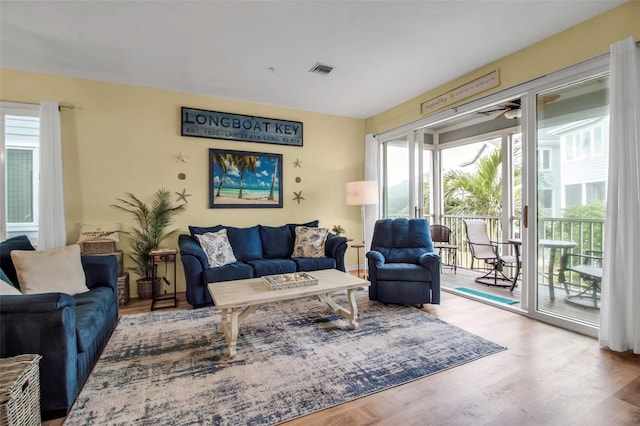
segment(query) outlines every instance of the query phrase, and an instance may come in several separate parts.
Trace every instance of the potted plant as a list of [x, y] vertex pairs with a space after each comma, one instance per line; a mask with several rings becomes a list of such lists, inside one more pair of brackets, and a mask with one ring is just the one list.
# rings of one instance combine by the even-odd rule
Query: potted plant
[[177, 232], [177, 230], [166, 231], [174, 217], [185, 210], [187, 204], [174, 205], [170, 200], [170, 192], [164, 189], [160, 189], [156, 192], [150, 207], [131, 193], [126, 193], [126, 197], [117, 199], [118, 203], [111, 205], [116, 209], [129, 214], [134, 218], [137, 225], [131, 231], [123, 232], [131, 242], [132, 252], [129, 256], [137, 266], [128, 268], [141, 277], [137, 280], [138, 288], [138, 297], [144, 300], [152, 297], [153, 285], [160, 285], [152, 282], [152, 262], [148, 252], [158, 247], [163, 240]]
[[332, 229], [332, 232], [339, 236], [346, 232], [344, 228], [341, 225], [337, 224], [339, 225], [334, 225]]

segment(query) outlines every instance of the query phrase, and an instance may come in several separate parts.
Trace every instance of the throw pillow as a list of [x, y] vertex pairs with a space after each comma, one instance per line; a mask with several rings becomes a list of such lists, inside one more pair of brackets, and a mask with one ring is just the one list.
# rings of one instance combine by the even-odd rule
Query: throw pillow
[[319, 220], [314, 220], [309, 222], [300, 224], [289, 224], [285, 225], [288, 226], [291, 233], [292, 238], [295, 239], [295, 231], [296, 227], [300, 226], [309, 227], [313, 227], [317, 228], [319, 225]]
[[96, 225], [88, 224], [79, 224], [80, 231], [80, 235], [77, 242], [79, 243], [87, 241], [110, 241], [119, 242], [119, 232], [121, 229], [121, 223], [111, 223], [109, 224], [100, 224]]
[[261, 241], [257, 224], [256, 226], [245, 228], [226, 227], [228, 233], [228, 237], [234, 253], [237, 259], [244, 262], [252, 260], [262, 259], [263, 257]]
[[86, 278], [82, 265], [79, 245], [76, 244], [60, 248], [40, 251], [25, 251], [15, 250], [10, 253], [15, 267], [22, 294], [34, 294], [58, 292], [73, 295], [89, 291], [86, 285]]
[[244, 261], [255, 260], [263, 258], [262, 248], [259, 231], [257, 225], [252, 227], [244, 228], [240, 228], [218, 225], [213, 227], [204, 227], [188, 226], [192, 236], [201, 235], [210, 232], [217, 232], [223, 229], [227, 229], [227, 235], [235, 256], [237, 260]]
[[325, 244], [328, 233], [328, 228], [318, 228], [301, 226], [297, 226], [295, 229], [296, 236], [295, 237], [294, 249], [292, 255], [293, 258], [299, 257], [314, 258], [321, 258], [325, 257]]
[[14, 250], [28, 250], [35, 251], [35, 248], [31, 244], [29, 238], [25, 235], [20, 235], [8, 239], [0, 243], [0, 267], [6, 275], [9, 280], [8, 282], [19, 288], [19, 283], [17, 278], [16, 271], [11, 258], [11, 252]]
[[209, 267], [218, 267], [233, 263], [237, 261], [229, 241], [226, 228], [216, 232], [210, 232], [195, 236], [206, 254], [209, 262]]
[[0, 279], [0, 295], [21, 295], [22, 293], [12, 285], [4, 280]]
[[262, 245], [262, 252], [265, 259], [289, 258], [293, 250], [293, 243], [294, 239], [290, 232], [288, 225], [278, 227], [274, 227], [259, 225], [259, 232]]

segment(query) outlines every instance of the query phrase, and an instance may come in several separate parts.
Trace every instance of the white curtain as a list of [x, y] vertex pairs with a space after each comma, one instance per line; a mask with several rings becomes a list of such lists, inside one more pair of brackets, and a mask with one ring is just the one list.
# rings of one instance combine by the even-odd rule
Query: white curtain
[[601, 345], [620, 352], [630, 350], [640, 355], [640, 263], [637, 258], [640, 250], [640, 55], [633, 39], [629, 38], [611, 45], [610, 55], [611, 61], [609, 171], [608, 178], [604, 257], [599, 341]]
[[66, 232], [63, 187], [61, 134], [60, 114], [58, 102], [52, 101], [43, 101], [40, 106], [40, 175], [39, 208], [38, 249], [42, 250], [66, 246]]
[[[364, 179], [368, 181], [374, 181], [378, 182], [378, 154], [379, 152], [377, 139], [375, 135], [367, 134], [365, 141], [365, 174]], [[378, 217], [379, 205], [369, 205], [364, 207], [364, 235], [365, 253], [370, 250], [374, 224]]]

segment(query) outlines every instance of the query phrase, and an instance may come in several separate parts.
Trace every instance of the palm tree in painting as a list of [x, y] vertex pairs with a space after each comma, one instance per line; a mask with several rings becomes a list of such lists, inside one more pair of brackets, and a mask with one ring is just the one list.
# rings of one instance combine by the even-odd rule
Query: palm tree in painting
[[230, 154], [214, 153], [214, 162], [218, 164], [222, 172], [222, 175], [216, 193], [216, 197], [220, 197], [220, 192], [229, 167], [232, 163], [234, 157]]
[[250, 173], [255, 173], [257, 166], [258, 160], [258, 156], [246, 155], [234, 155], [234, 163], [237, 167], [240, 173], [240, 177], [239, 192], [238, 198], [243, 198], [243, 186], [244, 174], [245, 170], [249, 170]]
[[274, 160], [274, 171], [273, 171], [271, 187], [270, 192], [268, 199], [269, 200], [274, 200], [274, 191], [277, 173], [278, 165], [278, 160], [276, 157]]

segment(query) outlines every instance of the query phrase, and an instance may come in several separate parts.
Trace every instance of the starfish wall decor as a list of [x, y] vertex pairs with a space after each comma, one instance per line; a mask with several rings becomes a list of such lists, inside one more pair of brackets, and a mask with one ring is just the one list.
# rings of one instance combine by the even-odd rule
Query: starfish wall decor
[[293, 200], [298, 202], [299, 205], [300, 203], [301, 200], [305, 200], [306, 199], [301, 196], [302, 191], [296, 192], [294, 190], [294, 196]]
[[188, 158], [181, 152], [177, 155], [175, 155], [175, 159], [176, 158], [178, 163], [186, 163], [188, 162]]
[[175, 192], [178, 196], [177, 200], [175, 201], [179, 201], [181, 200], [185, 202], [186, 203], [188, 203], [187, 197], [191, 196], [193, 194], [190, 194], [186, 193], [186, 188], [181, 191], [183, 192]]
[[294, 168], [298, 167], [301, 168], [302, 166], [302, 161], [298, 159], [297, 158], [294, 162]]

